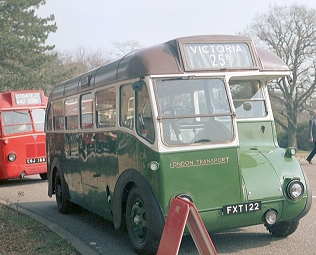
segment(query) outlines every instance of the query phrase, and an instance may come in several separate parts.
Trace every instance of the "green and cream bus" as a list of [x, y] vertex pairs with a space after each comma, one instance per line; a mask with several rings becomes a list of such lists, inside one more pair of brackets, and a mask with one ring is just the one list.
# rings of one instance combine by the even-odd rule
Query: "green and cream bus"
[[290, 235], [297, 229], [299, 221], [311, 208], [311, 190], [306, 176], [295, 157], [295, 148], [282, 149], [278, 146], [275, 125], [267, 88], [269, 82], [280, 78], [289, 83], [291, 72], [283, 61], [272, 53], [256, 47], [249, 38], [237, 36], [218, 36], [209, 35], [179, 38], [158, 45], [133, 52], [117, 60], [57, 85], [50, 94], [47, 111], [45, 127], [47, 138], [48, 196], [56, 195], [57, 206], [60, 213], [68, 213], [73, 202], [113, 222], [116, 230], [126, 226], [133, 248], [140, 254], [154, 253], [159, 243], [171, 200], [179, 196], [190, 200], [195, 204], [208, 231], [213, 232], [259, 224], [264, 224], [272, 235], [281, 237]]

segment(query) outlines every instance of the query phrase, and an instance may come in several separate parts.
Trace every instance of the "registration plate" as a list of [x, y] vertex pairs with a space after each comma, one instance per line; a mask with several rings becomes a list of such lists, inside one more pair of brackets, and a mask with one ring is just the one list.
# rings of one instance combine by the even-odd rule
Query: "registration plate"
[[253, 212], [261, 210], [261, 202], [259, 201], [257, 202], [252, 202], [239, 204], [224, 206], [223, 209], [222, 214], [225, 215], [230, 215], [244, 213]]
[[42, 163], [46, 162], [46, 158], [45, 157], [42, 157], [38, 158], [26, 159], [26, 164], [29, 164]]

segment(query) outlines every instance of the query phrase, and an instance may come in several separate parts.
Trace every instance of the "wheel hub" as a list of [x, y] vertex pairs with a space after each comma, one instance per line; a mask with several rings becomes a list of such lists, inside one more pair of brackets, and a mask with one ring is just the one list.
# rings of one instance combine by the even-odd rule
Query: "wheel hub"
[[138, 199], [135, 199], [133, 205], [131, 209], [130, 216], [132, 226], [132, 230], [134, 234], [135, 237], [141, 242], [143, 242], [146, 238], [147, 231], [146, 222], [146, 213], [144, 205], [141, 199], [140, 198], [136, 198]]
[[136, 215], [133, 220], [136, 225], [139, 225], [140, 223], [140, 216], [138, 215]]

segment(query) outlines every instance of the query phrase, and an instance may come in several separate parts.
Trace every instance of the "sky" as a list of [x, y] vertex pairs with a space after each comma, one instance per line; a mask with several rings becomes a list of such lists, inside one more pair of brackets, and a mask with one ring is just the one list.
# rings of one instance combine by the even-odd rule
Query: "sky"
[[296, 3], [316, 9], [316, 0], [266, 0], [262, 1], [252, 0], [46, 0], [46, 4], [37, 10], [37, 16], [46, 17], [53, 13], [58, 27], [56, 32], [50, 34], [46, 42], [49, 46], [54, 44], [57, 51], [71, 51], [81, 47], [88, 49], [111, 51], [115, 42], [122, 43], [126, 41], [132, 41], [137, 42], [143, 47], [159, 44], [179, 37], [195, 35], [214, 34], [236, 34], [242, 31], [249, 25], [256, 15], [267, 13], [270, 6], [290, 6]]

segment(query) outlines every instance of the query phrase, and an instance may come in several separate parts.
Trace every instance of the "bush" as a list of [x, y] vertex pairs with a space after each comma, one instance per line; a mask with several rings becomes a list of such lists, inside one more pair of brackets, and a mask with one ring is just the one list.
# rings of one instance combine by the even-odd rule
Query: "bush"
[[[308, 151], [312, 149], [314, 144], [309, 142], [308, 127], [308, 122], [305, 123], [300, 123], [298, 124], [297, 133], [297, 149], [299, 150]], [[285, 148], [289, 147], [288, 146], [288, 138], [287, 133], [283, 132], [279, 132], [281, 133], [277, 133], [277, 139], [280, 147]]]
[[309, 142], [308, 126], [308, 122], [304, 123], [300, 123], [298, 124], [297, 135], [297, 146], [299, 150], [302, 150], [307, 151], [312, 149], [314, 144]]

